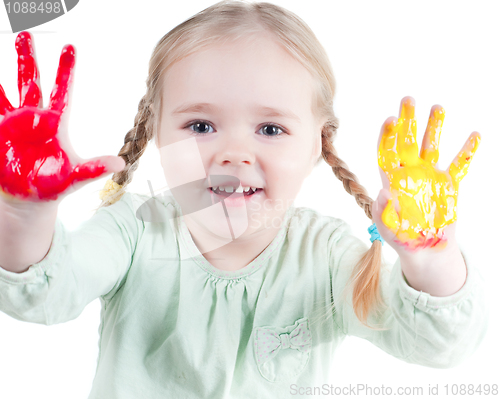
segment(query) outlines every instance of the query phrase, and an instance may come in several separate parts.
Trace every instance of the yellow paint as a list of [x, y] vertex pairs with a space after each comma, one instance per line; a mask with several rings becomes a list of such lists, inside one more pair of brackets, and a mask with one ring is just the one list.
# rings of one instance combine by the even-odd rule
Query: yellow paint
[[[402, 103], [399, 119], [385, 125], [378, 151], [378, 164], [389, 179], [392, 196], [382, 214], [382, 221], [396, 236], [396, 240], [410, 250], [420, 249], [426, 247], [446, 247], [446, 238], [443, 234], [445, 227], [457, 219], [456, 211], [459, 183], [467, 173], [472, 158], [480, 142], [480, 134], [473, 132], [462, 149], [446, 171], [437, 170], [436, 166], [439, 156], [439, 140], [445, 113], [442, 107], [436, 106], [432, 109], [420, 154], [418, 156], [418, 146], [416, 140], [416, 121], [414, 115], [415, 107], [410, 99], [405, 99]], [[393, 199], [397, 200], [398, 205], [394, 203]]]

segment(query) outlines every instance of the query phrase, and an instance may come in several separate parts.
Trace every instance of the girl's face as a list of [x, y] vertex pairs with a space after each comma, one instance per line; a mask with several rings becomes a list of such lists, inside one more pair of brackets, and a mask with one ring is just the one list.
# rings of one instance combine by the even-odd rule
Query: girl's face
[[[297, 195], [304, 180], [310, 173], [321, 152], [321, 124], [312, 115], [313, 78], [306, 69], [273, 40], [263, 34], [250, 40], [242, 40], [214, 47], [192, 54], [176, 63], [166, 72], [163, 82], [161, 120], [156, 141], [161, 157], [167, 183], [172, 188], [214, 175], [235, 176], [244, 185], [263, 189], [242, 201], [243, 194], [233, 193], [231, 198], [238, 197], [233, 205], [230, 200], [225, 200], [226, 210], [208, 187], [214, 184], [207, 181], [204, 187], [182, 197], [198, 200], [199, 195], [218, 205], [188, 215], [212, 235], [232, 239], [245, 237], [268, 228], [279, 228], [282, 217]], [[233, 238], [226, 217], [230, 219]], [[179, 201], [185, 215], [183, 203]]]

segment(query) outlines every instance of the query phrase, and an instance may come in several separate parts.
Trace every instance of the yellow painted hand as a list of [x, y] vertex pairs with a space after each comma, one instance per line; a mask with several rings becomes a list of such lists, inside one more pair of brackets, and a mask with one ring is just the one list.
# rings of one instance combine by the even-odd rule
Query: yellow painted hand
[[386, 120], [382, 129], [378, 151], [378, 163], [388, 180], [389, 188], [392, 195], [381, 215], [381, 220], [397, 237], [393, 240], [410, 251], [428, 247], [446, 247], [444, 232], [445, 227], [455, 222], [457, 218], [456, 212], [459, 183], [467, 173], [472, 158], [478, 147], [481, 138], [478, 132], [473, 132], [446, 171], [439, 170], [436, 166], [439, 155], [439, 141], [445, 113], [443, 108], [438, 105], [432, 107], [419, 156], [416, 138], [415, 103], [413, 98], [405, 97], [401, 102], [399, 120], [393, 117]]

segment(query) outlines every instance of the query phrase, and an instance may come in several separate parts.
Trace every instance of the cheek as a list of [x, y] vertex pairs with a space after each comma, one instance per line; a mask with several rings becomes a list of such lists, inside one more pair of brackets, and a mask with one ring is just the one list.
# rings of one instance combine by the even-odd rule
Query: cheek
[[205, 170], [202, 158], [198, 149], [195, 138], [189, 138], [165, 145], [159, 149], [161, 161], [167, 183], [170, 188], [172, 188], [190, 182], [206, 178]]
[[313, 148], [312, 147], [312, 143], [304, 140], [295, 142], [288, 146], [284, 146], [278, 150], [273, 151], [270, 158], [271, 160], [272, 168], [280, 171], [280, 173], [287, 176], [295, 176], [298, 180], [304, 175], [305, 171], [309, 165]]
[[290, 199], [295, 197], [299, 191], [303, 181], [306, 176], [308, 171], [306, 161], [304, 155], [300, 158], [295, 157], [281, 153], [279, 156], [277, 151], [276, 154], [271, 161], [266, 164], [266, 168], [264, 171], [268, 188], [267, 195], [271, 198], [277, 198]]

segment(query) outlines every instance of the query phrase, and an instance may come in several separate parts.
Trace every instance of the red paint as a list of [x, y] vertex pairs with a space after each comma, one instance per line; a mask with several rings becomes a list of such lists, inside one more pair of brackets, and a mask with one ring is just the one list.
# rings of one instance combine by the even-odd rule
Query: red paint
[[27, 105], [38, 106], [41, 98], [40, 90], [37, 83], [37, 79], [39, 78], [39, 74], [35, 59], [34, 47], [33, 47], [31, 35], [27, 32], [21, 32], [16, 39], [15, 45], [18, 55], [18, 87], [20, 99], [20, 107]]
[[0, 84], [0, 115], [6, 115], [4, 114], [8, 111], [12, 111], [13, 109], [12, 105], [10, 103], [6, 97], [2, 86]]
[[57, 135], [62, 115], [68, 104], [68, 93], [73, 77], [73, 70], [75, 63], [75, 51], [73, 46], [67, 44], [62, 51], [55, 85], [50, 97], [49, 104], [46, 109], [37, 108], [42, 104], [40, 90], [37, 80], [39, 76], [35, 58], [31, 35], [27, 32], [21, 32], [16, 38], [16, 49], [18, 53], [18, 85], [20, 100], [19, 108], [13, 108], [0, 86], [0, 115], [5, 115], [0, 122], [0, 186], [3, 191], [19, 198], [33, 200], [54, 200], [73, 183], [100, 176], [107, 171], [105, 165], [98, 161], [87, 162], [82, 164], [72, 165], [67, 155], [60, 145]]
[[448, 239], [444, 233], [444, 229], [438, 229], [438, 230], [435, 236], [431, 235], [429, 239], [421, 230], [418, 234], [422, 238], [419, 242], [419, 245], [415, 246], [408, 242], [399, 241], [396, 237], [394, 240], [395, 242], [403, 247], [409, 252], [416, 253], [422, 249], [429, 248], [434, 248], [439, 244], [444, 243], [448, 241]]

